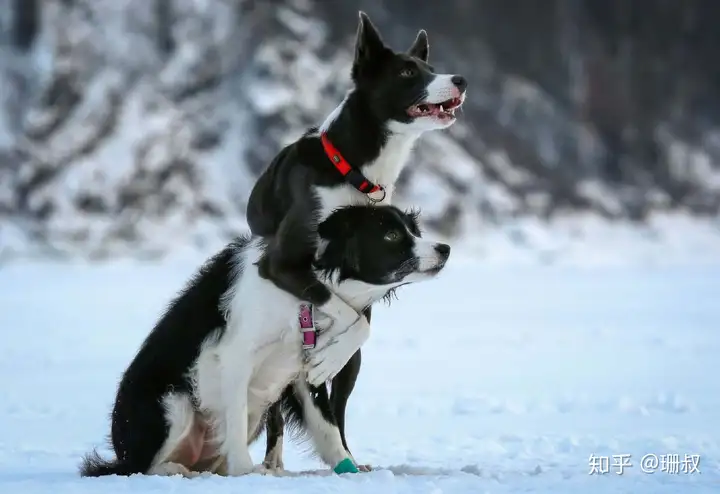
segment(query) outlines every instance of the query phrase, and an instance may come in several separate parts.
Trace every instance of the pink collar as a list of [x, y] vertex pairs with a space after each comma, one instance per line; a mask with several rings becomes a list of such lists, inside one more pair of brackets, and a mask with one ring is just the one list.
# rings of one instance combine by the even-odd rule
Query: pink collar
[[299, 316], [299, 324], [300, 330], [303, 334], [303, 340], [302, 349], [311, 349], [315, 347], [316, 341], [317, 331], [314, 324], [314, 315], [313, 306], [307, 302], [300, 305]]

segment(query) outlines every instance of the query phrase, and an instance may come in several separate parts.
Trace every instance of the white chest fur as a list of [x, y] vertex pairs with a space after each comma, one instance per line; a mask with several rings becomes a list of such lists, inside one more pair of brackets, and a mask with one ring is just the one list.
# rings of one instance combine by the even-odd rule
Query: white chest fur
[[196, 394], [204, 409], [218, 413], [227, 405], [218, 384], [223, 381], [223, 375], [240, 374], [247, 386], [247, 397], [250, 414], [261, 411], [263, 407], [277, 399], [284, 388], [302, 369], [301, 334], [297, 329], [298, 301], [288, 293], [278, 289], [270, 282], [260, 277], [254, 264], [262, 253], [259, 243], [254, 241], [246, 248], [239, 262], [246, 267], [225, 296], [225, 309], [228, 315], [227, 327], [220, 341], [209, 340], [201, 351], [195, 368]]
[[[384, 187], [387, 195], [381, 204], [391, 204], [396, 182], [411, 153], [413, 146], [417, 139], [418, 135], [410, 134], [392, 134], [377, 159], [363, 168], [363, 173], [370, 181]], [[363, 205], [371, 203], [365, 194], [358, 191], [349, 184], [344, 184], [340, 186], [328, 187], [315, 187], [315, 191], [320, 203], [320, 212], [318, 221], [322, 221], [326, 218], [336, 209], [340, 207], [354, 205]]]

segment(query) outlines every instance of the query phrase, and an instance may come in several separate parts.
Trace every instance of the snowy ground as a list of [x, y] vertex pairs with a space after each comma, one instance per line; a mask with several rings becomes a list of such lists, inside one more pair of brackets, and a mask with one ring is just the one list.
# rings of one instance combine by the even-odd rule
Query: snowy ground
[[[720, 265], [699, 267], [491, 267], [463, 262], [457, 257], [439, 280], [406, 288], [391, 308], [381, 307], [374, 313], [372, 338], [365, 348], [363, 371], [349, 407], [349, 439], [358, 460], [376, 465], [376, 472], [332, 477], [299, 446], [286, 446], [286, 469], [296, 472], [315, 470], [315, 474], [269, 477], [183, 479], [151, 477], [80, 479], [75, 471], [81, 455], [101, 442], [109, 430], [108, 415], [118, 377], [169, 297], [179, 288], [195, 265], [183, 262], [148, 265], [117, 264], [94, 268], [40, 264], [0, 267], [0, 493], [55, 494], [134, 492], [221, 493], [307, 493], [336, 492], [381, 494], [562, 492], [654, 494], [688, 492], [716, 492], [720, 483], [720, 384], [716, 357], [720, 350]], [[669, 463], [670, 472], [643, 473], [639, 464], [644, 455], [679, 455], [680, 464]], [[590, 455], [609, 457], [609, 473], [590, 475]], [[699, 473], [683, 473], [685, 455], [699, 455]], [[631, 454], [625, 472], [618, 476], [612, 455]], [[262, 459], [263, 438], [252, 448], [258, 462]]]

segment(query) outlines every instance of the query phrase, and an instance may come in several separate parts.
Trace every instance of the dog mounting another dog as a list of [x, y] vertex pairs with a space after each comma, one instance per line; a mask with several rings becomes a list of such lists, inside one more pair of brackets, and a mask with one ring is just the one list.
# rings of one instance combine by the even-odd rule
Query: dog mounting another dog
[[[82, 476], [127, 475], [137, 473], [194, 475], [198, 472], [211, 472], [235, 476], [266, 469], [253, 463], [247, 446], [260, 434], [267, 406], [279, 401], [293, 423], [309, 435], [321, 460], [333, 467], [348, 458], [337, 424], [328, 418], [329, 411], [318, 407], [307, 384], [306, 367], [323, 375], [330, 371], [323, 359], [329, 347], [359, 347], [369, 334], [344, 334], [347, 328], [305, 305], [303, 301], [259, 276], [258, 260], [267, 253], [266, 241], [258, 236], [239, 238], [213, 257], [200, 270], [167, 309], [141, 347], [121, 379], [112, 414], [111, 441], [117, 459], [106, 462], [95, 452], [85, 457], [81, 472]], [[421, 238], [415, 214], [403, 212], [392, 206], [347, 206], [334, 211], [318, 225], [319, 242], [312, 259], [313, 276], [359, 312], [403, 285], [432, 278], [442, 270], [450, 254], [450, 246]], [[302, 327], [308, 322], [321, 330], [316, 346], [304, 356]]]
[[[319, 128], [310, 128], [300, 139], [284, 147], [259, 178], [250, 195], [247, 210], [247, 219], [252, 233], [267, 239], [268, 247], [259, 264], [260, 275], [297, 298], [308, 301], [335, 320], [335, 324], [354, 333], [366, 333], [371, 314], [369, 308], [359, 315], [315, 276], [310, 264], [317, 242], [316, 226], [338, 207], [355, 204], [391, 204], [396, 182], [410, 155], [413, 145], [424, 132], [448, 127], [455, 122], [455, 113], [466, 97], [466, 80], [458, 74], [438, 74], [428, 62], [429, 46], [427, 33], [421, 30], [407, 52], [396, 52], [387, 46], [367, 16], [361, 11], [351, 72], [352, 87], [344, 99]], [[313, 389], [325, 388], [322, 379], [332, 378], [332, 394], [318, 393], [315, 398], [320, 408], [327, 409], [338, 425], [344, 446], [348, 449], [344, 430], [346, 405], [360, 370], [361, 356], [359, 349], [337, 346], [331, 349], [327, 361], [337, 362], [337, 368], [326, 372], [309, 372], [309, 383]], [[268, 415], [266, 467], [282, 468], [283, 419], [278, 405], [271, 408]]]
[[351, 325], [358, 316], [313, 276], [310, 262], [316, 242], [316, 225], [337, 207], [378, 201], [391, 202], [395, 183], [411, 152], [413, 145], [423, 132], [447, 127], [455, 121], [454, 111], [463, 103], [467, 81], [460, 75], [436, 74], [428, 63], [429, 46], [426, 32], [421, 30], [407, 53], [396, 53], [384, 44], [379, 34], [365, 14], [361, 13], [352, 72], [354, 87], [320, 127], [311, 129], [297, 141], [285, 147], [261, 175], [252, 191], [248, 202], [247, 217], [252, 233], [268, 239], [268, 249], [260, 264], [261, 275], [283, 289], [314, 304], [342, 325]]

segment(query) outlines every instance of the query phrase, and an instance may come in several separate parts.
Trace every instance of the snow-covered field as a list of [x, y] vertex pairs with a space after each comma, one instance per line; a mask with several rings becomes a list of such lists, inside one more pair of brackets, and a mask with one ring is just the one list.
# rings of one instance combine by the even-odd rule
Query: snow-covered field
[[[194, 479], [149, 477], [80, 479], [75, 471], [82, 454], [102, 442], [109, 429], [108, 416], [117, 379], [165, 304], [196, 266], [189, 261], [148, 264], [117, 263], [91, 268], [80, 265], [34, 264], [0, 267], [0, 493], [55, 494], [134, 492], [221, 493], [450, 493], [467, 494], [524, 492], [642, 494], [718, 492], [720, 485], [720, 362], [720, 264], [700, 267], [499, 267], [463, 261], [457, 256], [437, 281], [405, 288], [391, 307], [379, 307], [373, 318], [373, 335], [365, 348], [363, 370], [349, 406], [349, 441], [358, 460], [376, 466], [373, 473], [341, 476], [329, 475], [301, 446], [287, 445], [285, 467], [295, 474], [282, 477], [206, 478]], [[609, 473], [591, 475], [591, 456], [608, 458]], [[631, 455], [622, 475], [618, 475], [613, 455]], [[262, 461], [263, 437], [252, 448], [257, 462]], [[646, 466], [655, 473], [643, 473], [640, 463], [646, 454]], [[699, 472], [687, 473], [699, 457]]]

